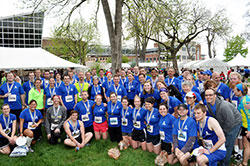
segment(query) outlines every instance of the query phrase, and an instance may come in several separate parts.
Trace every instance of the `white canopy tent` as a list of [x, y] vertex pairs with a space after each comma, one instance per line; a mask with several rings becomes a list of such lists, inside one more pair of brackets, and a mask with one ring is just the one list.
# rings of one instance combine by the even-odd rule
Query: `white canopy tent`
[[217, 58], [212, 58], [210, 59], [204, 60], [197, 63], [193, 65], [193, 68], [201, 68], [206, 70], [207, 69], [213, 68], [215, 70], [213, 71], [219, 72], [224, 71], [222, 72], [226, 72], [228, 67], [231, 67], [228, 64]]
[[237, 54], [236, 57], [235, 57], [230, 61], [226, 63], [232, 67], [239, 66], [250, 66], [249, 61], [250, 63], [250, 56], [246, 56], [246, 58], [245, 58], [239, 54]]
[[82, 65], [76, 64], [68, 61], [56, 56], [49, 52], [44, 50], [41, 48], [8, 48], [0, 47], [0, 70], [4, 70], [9, 69], [11, 70], [16, 69], [14, 70], [23, 69], [56, 69], [73, 67], [76, 68], [81, 68], [86, 69], [87, 67]]
[[[112, 64], [110, 63], [105, 63], [101, 64], [102, 67], [107, 70], [111, 68], [112, 66]], [[129, 68], [132, 66], [130, 64], [126, 63], [122, 63], [122, 68]]]

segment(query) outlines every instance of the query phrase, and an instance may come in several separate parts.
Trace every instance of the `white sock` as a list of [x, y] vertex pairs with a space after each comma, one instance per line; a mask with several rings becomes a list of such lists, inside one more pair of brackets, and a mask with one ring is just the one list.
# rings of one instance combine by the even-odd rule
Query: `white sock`
[[241, 149], [240, 148], [238, 154], [244, 155], [243, 154], [243, 150]]
[[27, 140], [27, 144], [28, 148], [30, 148], [32, 140], [34, 139], [27, 136], [26, 138]]
[[234, 145], [234, 149], [237, 154], [239, 150], [239, 146], [238, 145]]

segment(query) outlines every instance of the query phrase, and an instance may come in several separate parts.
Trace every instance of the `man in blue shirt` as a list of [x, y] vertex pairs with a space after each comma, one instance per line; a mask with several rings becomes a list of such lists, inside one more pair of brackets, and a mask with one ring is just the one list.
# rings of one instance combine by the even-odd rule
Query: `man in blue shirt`
[[115, 75], [113, 79], [114, 80], [114, 84], [112, 85], [111, 86], [108, 90], [107, 97], [110, 97], [110, 93], [113, 92], [115, 92], [117, 95], [117, 100], [120, 101], [121, 101], [121, 98], [125, 96], [127, 96], [127, 92], [123, 85], [120, 84], [120, 79], [118, 75]]
[[34, 77], [34, 72], [30, 72], [29, 75], [29, 80], [27, 81], [23, 84], [23, 88], [25, 93], [26, 98], [25, 99], [26, 104], [28, 104], [28, 97], [29, 91], [34, 87], [34, 83], [35, 79], [34, 81], [35, 75]]
[[11, 111], [11, 113], [15, 114], [18, 118], [20, 114], [21, 110], [26, 107], [25, 100], [24, 91], [21, 85], [18, 83], [14, 81], [14, 74], [10, 72], [10, 73], [7, 74], [7, 82], [0, 87], [0, 98], [4, 99], [4, 104], [9, 104]]

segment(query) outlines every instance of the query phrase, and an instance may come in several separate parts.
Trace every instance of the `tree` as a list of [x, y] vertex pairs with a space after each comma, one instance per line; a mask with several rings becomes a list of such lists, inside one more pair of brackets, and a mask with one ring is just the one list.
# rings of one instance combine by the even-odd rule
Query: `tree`
[[[214, 47], [212, 51], [212, 45], [215, 46], [215, 44], [213, 44], [216, 40], [216, 38], [220, 38], [223, 39], [227, 38], [232, 30], [232, 28], [229, 20], [227, 16], [226, 15], [226, 9], [221, 9], [216, 12], [215, 13], [208, 25], [207, 29], [207, 33], [206, 37], [208, 48], [208, 52], [209, 58], [215, 57], [216, 56], [216, 52]], [[214, 53], [212, 56], [212, 52]]]
[[154, 12], [153, 12], [158, 22], [156, 23], [160, 33], [161, 33], [162, 39], [160, 42], [156, 37], [152, 37], [148, 36], [147, 37], [152, 40], [159, 43], [164, 46], [166, 50], [170, 52], [172, 61], [173, 62], [173, 66], [178, 72], [177, 59], [176, 61], [177, 52], [186, 44], [184, 43], [189, 43], [198, 36], [198, 35], [207, 30], [207, 24], [210, 20], [209, 12], [206, 8], [202, 6], [196, 1], [189, 2], [181, 0], [172, 0], [166, 1], [160, 0], [156, 0], [152, 3], [151, 8]]
[[66, 26], [60, 26], [54, 29], [53, 34], [53, 45], [60, 45], [67, 48], [67, 52], [66, 56], [72, 56], [81, 64], [85, 65], [86, 57], [87, 54], [90, 50], [91, 45], [89, 44], [92, 44], [97, 41], [98, 37], [96, 28], [95, 27], [94, 23], [88, 23], [84, 21], [84, 19], [80, 18], [82, 19], [77, 19], [73, 21], [74, 22]]
[[149, 7], [152, 3], [152, 1], [150, 0], [128, 0], [125, 2], [127, 9], [126, 17], [128, 20], [127, 29], [129, 33], [128, 39], [129, 38], [135, 38], [137, 43], [137, 44], [141, 45], [138, 47], [141, 48], [140, 53], [140, 61], [144, 62], [145, 60], [146, 49], [149, 41], [149, 38], [146, 36], [152, 36], [156, 22], [153, 14], [153, 10]]
[[248, 53], [248, 48], [243, 46], [246, 44], [246, 40], [241, 36], [238, 35], [234, 37], [227, 42], [227, 46], [224, 52], [223, 57], [224, 55], [226, 59], [224, 61], [228, 62], [228, 61], [232, 60], [235, 56], [239, 54], [245, 58]]
[[[121, 51], [121, 47], [122, 25], [122, 12], [123, 0], [116, 0], [115, 7], [115, 11], [114, 18], [112, 17], [109, 3], [110, 3], [108, 0], [98, 0], [98, 10], [99, 8], [99, 2], [101, 1], [102, 4], [105, 17], [108, 30], [109, 38], [111, 47], [112, 67], [114, 73], [117, 69], [121, 68], [121, 60], [122, 56]], [[48, 12], [48, 13], [54, 11], [54, 13], [61, 14], [66, 14], [63, 21], [62, 25], [68, 25], [70, 22], [72, 14], [78, 9], [80, 9], [81, 5], [88, 0], [22, 0], [23, 3], [26, 8], [32, 8], [34, 11], [39, 10], [44, 10]]]

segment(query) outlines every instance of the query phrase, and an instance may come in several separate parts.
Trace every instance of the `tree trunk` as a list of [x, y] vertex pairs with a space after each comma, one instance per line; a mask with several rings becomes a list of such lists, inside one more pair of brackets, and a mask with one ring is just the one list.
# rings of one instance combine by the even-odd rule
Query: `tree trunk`
[[115, 19], [113, 25], [113, 22], [110, 10], [109, 3], [107, 0], [101, 0], [102, 2], [103, 9], [106, 20], [107, 27], [108, 31], [111, 49], [112, 68], [112, 71], [115, 75], [117, 69], [120, 69], [121, 67], [122, 58], [121, 49], [121, 44], [122, 26], [122, 10], [123, 0], [116, 0]]
[[212, 53], [211, 48], [212, 42], [210, 41], [208, 36], [205, 38], [207, 38], [208, 50], [208, 51], [209, 58], [212, 58]]
[[138, 36], [136, 36], [136, 44], [135, 48], [136, 62], [136, 66], [139, 66], [138, 59], [138, 55], [139, 41]]

